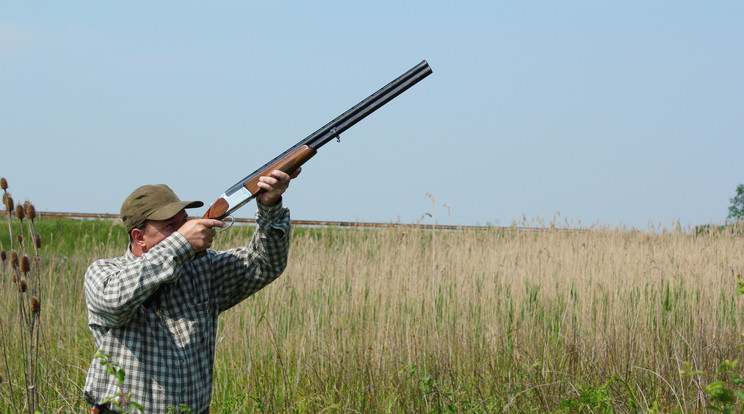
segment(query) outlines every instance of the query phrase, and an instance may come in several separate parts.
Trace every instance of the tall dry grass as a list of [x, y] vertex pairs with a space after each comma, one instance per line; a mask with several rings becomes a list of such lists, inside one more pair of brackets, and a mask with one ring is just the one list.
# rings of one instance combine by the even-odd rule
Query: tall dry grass
[[[686, 360], [694, 368], [714, 373], [721, 361], [740, 357], [742, 306], [736, 295], [736, 278], [744, 264], [742, 238], [718, 233], [695, 237], [680, 231], [643, 232], [604, 228], [582, 231], [497, 229], [438, 232], [427, 229], [306, 229], [295, 229], [288, 268], [282, 278], [222, 316], [218, 336], [213, 412], [568, 412], [566, 402], [583, 396], [592, 412], [648, 412], [655, 402], [665, 412], [698, 412], [706, 402], [700, 383], [678, 373]], [[97, 258], [121, 255], [126, 235], [118, 223], [89, 221], [79, 224], [96, 227], [89, 235], [77, 235], [79, 249], [57, 255], [54, 245], [66, 245], [64, 234], [55, 234], [47, 244], [48, 284], [41, 314], [46, 349], [53, 357], [44, 371], [49, 390], [43, 406], [64, 412], [83, 409], [80, 393], [89, 361], [95, 351], [86, 323], [82, 276], [88, 264]], [[246, 242], [251, 228], [237, 227], [218, 236], [217, 249]], [[15, 295], [8, 293], [8, 282], [3, 280], [0, 306], [6, 322], [12, 319]], [[7, 401], [7, 382], [0, 385], [0, 406]]]
[[[737, 357], [742, 320], [741, 308], [735, 299], [736, 277], [743, 265], [742, 239], [723, 235], [696, 237], [677, 232], [648, 233], [607, 229], [588, 231], [493, 231], [434, 232], [422, 230], [394, 230], [306, 232], [295, 239], [287, 273], [264, 293], [227, 314], [221, 334], [218, 366], [227, 381], [218, 382], [216, 393], [228, 397], [242, 391], [277, 409], [305, 405], [314, 409], [333, 406], [381, 412], [512, 409], [558, 410], [562, 401], [579, 395], [587, 385], [600, 386], [616, 378], [614, 397], [607, 397], [617, 410], [632, 410], [633, 405], [649, 408], [653, 401], [686, 413], [703, 405], [699, 384], [681, 379], [679, 371], [684, 361], [712, 373], [723, 359]], [[266, 377], [283, 379], [263, 388], [260, 381]]]

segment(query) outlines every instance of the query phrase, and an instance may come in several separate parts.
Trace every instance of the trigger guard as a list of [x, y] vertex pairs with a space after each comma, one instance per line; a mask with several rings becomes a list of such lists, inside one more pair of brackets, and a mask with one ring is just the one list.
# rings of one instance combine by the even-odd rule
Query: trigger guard
[[226, 222], [228, 222], [227, 218], [228, 220], [229, 218], [229, 222], [228, 226], [216, 230], [216, 233], [219, 233], [227, 230], [233, 226], [235, 222], [235, 221], [234, 217], [230, 215], [231, 216], [227, 216], [221, 221]]

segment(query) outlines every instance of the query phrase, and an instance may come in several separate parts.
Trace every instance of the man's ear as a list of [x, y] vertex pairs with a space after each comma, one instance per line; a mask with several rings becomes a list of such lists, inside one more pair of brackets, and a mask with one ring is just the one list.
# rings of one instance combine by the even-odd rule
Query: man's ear
[[135, 229], [132, 229], [131, 234], [132, 242], [141, 248], [145, 247], [144, 235], [145, 233], [144, 229], [137, 228], [133, 228]]

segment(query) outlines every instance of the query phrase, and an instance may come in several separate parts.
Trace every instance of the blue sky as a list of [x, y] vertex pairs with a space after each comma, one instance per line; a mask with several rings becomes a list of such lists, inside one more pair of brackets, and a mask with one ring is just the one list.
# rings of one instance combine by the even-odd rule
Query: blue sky
[[[196, 2], [192, 1], [124, 2], [0, 2], [0, 133], [2, 137], [0, 175], [7, 178], [17, 201], [29, 199], [42, 211], [117, 213], [124, 198], [141, 183], [168, 183], [182, 198], [211, 202], [232, 184], [425, 58], [435, 73], [342, 135], [341, 143], [328, 143], [306, 166], [285, 197], [294, 219], [478, 225], [552, 221], [571, 226], [611, 225], [641, 228], [723, 222], [737, 185], [744, 182], [744, 80], [744, 2], [640, 1], [574, 1], [452, 2]], [[254, 204], [239, 209], [237, 217], [252, 217]]]

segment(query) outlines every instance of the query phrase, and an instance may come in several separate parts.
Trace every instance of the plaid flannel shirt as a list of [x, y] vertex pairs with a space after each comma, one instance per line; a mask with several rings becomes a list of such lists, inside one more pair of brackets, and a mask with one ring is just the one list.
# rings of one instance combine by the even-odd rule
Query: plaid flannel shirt
[[[211, 399], [214, 357], [218, 316], [223, 311], [239, 303], [277, 278], [286, 266], [289, 247], [290, 220], [289, 210], [278, 204], [269, 208], [258, 203], [256, 231], [247, 246], [223, 251], [208, 250], [206, 255], [197, 257], [188, 241], [179, 233], [174, 233], [137, 259], [129, 250], [123, 257], [95, 261], [87, 270], [84, 283], [88, 312], [88, 322], [97, 347], [125, 371], [124, 393], [132, 393], [131, 400], [142, 405], [146, 413], [165, 413], [172, 407], [187, 405], [195, 414], [208, 412]], [[98, 360], [92, 360], [84, 388], [84, 397], [91, 405], [120, 392], [116, 380]]]

